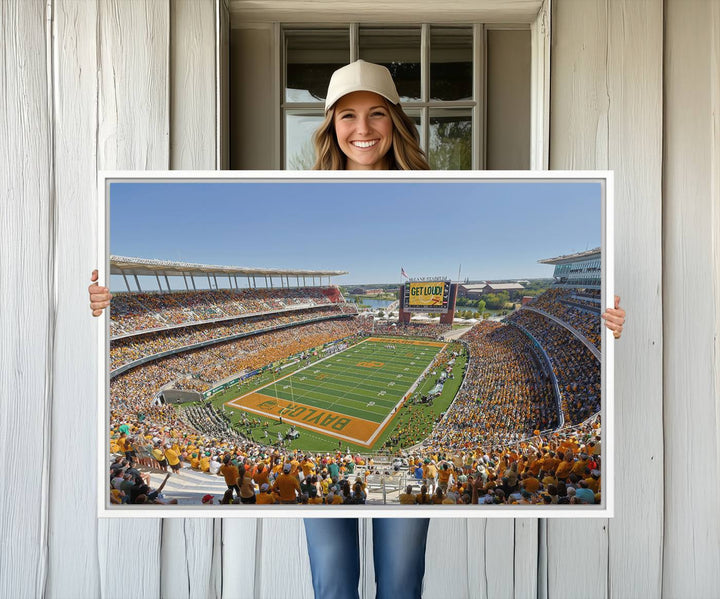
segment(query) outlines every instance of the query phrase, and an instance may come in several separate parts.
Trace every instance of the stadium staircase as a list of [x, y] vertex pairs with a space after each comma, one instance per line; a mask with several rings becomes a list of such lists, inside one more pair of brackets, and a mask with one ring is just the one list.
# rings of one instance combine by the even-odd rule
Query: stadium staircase
[[[223, 477], [202, 472], [187, 467], [181, 469], [179, 474], [172, 474], [168, 480], [163, 490], [163, 494], [169, 499], [177, 499], [179, 505], [201, 505], [201, 498], [207, 494], [214, 495], [216, 505], [222, 498], [227, 486]], [[161, 484], [166, 475], [158, 470], [150, 470], [151, 483], [150, 487], [156, 488]]]

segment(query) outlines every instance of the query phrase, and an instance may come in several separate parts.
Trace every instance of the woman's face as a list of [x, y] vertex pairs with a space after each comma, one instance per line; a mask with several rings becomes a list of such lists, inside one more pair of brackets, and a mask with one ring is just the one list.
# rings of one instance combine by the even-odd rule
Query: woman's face
[[346, 170], [384, 170], [388, 168], [387, 155], [391, 148], [393, 127], [386, 101], [378, 94], [367, 91], [356, 91], [342, 97], [335, 105], [334, 126], [339, 146], [347, 159]]

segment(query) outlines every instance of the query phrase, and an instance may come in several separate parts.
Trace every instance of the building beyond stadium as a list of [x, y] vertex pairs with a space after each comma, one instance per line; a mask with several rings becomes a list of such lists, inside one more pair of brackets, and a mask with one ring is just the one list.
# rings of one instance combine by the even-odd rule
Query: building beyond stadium
[[553, 277], [554, 281], [553, 285], [558, 287], [591, 289], [600, 290], [602, 281], [602, 260], [601, 247], [586, 251], [537, 261], [542, 264], [550, 264], [555, 266]]

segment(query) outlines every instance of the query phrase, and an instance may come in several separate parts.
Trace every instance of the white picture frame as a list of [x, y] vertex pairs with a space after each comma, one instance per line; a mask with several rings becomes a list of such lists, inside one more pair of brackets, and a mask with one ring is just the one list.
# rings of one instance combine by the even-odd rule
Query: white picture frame
[[[506, 505], [483, 506], [479, 505], [406, 506], [398, 505], [326, 506], [258, 505], [206, 506], [152, 506], [110, 505], [106, 486], [109, 442], [109, 363], [110, 314], [107, 309], [98, 320], [97, 346], [100, 353], [98, 374], [97, 455], [98, 480], [97, 499], [98, 516], [112, 518], [203, 517], [278, 517], [282, 518], [313, 517], [417, 517], [450, 518], [464, 517], [497, 518], [519, 517], [566, 518], [585, 517], [608, 518], [614, 516], [614, 396], [613, 339], [610, 331], [602, 325], [602, 350], [601, 367], [602, 389], [602, 503], [598, 505], [554, 505], [550, 507]], [[361, 184], [372, 183], [432, 182], [450, 185], [456, 182], [592, 182], [601, 183], [602, 288], [601, 305], [603, 310], [613, 307], [614, 288], [613, 217], [613, 173], [609, 171], [380, 171], [369, 172], [329, 171], [104, 171], [98, 173], [98, 247], [99, 283], [109, 286], [110, 226], [110, 184], [117, 182], [180, 182], [295, 183], [302, 185], [309, 182]]]

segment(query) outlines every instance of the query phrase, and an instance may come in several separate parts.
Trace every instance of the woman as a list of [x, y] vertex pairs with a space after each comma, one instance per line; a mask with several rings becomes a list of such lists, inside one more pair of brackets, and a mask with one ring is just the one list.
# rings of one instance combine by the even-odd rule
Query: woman
[[427, 485], [423, 484], [420, 489], [420, 493], [416, 497], [416, 503], [419, 505], [426, 505], [432, 503], [432, 497], [428, 493], [428, 489]]
[[333, 74], [329, 86], [325, 106], [325, 119], [313, 136], [316, 155], [314, 170], [429, 170], [429, 166], [420, 147], [416, 126], [399, 105], [399, 97], [389, 71], [384, 67], [359, 60], [338, 70]]
[[[384, 67], [359, 60], [335, 71], [329, 85], [325, 105], [325, 118], [313, 137], [316, 154], [315, 170], [429, 170], [414, 123], [400, 107], [398, 94], [389, 71]], [[425, 563], [425, 548], [429, 518], [407, 519], [373, 519], [374, 563], [378, 597], [420, 597]], [[304, 520], [311, 565], [313, 585], [316, 598], [357, 598], [360, 566], [358, 523], [356, 519], [312, 519]]]
[[[315, 170], [428, 170], [429, 166], [421, 149], [415, 125], [400, 107], [398, 94], [389, 71], [384, 67], [358, 60], [337, 70], [331, 78], [325, 104], [325, 119], [313, 137], [316, 154]], [[378, 598], [420, 597], [425, 564], [425, 548], [429, 519], [386, 518], [373, 520], [374, 564]], [[357, 598], [359, 575], [359, 540], [357, 519], [307, 518], [305, 528], [311, 565], [313, 586], [316, 598]], [[93, 316], [99, 316], [110, 301], [109, 290], [94, 283], [89, 288]], [[616, 338], [620, 337], [625, 315], [616, 296], [614, 309], [609, 310], [602, 316]], [[97, 271], [93, 272], [92, 282], [97, 281]]]
[[252, 468], [252, 464], [247, 459], [240, 467], [241, 474], [239, 480], [239, 484], [240, 488], [239, 493], [241, 503], [246, 504], [256, 504], [256, 499]]

